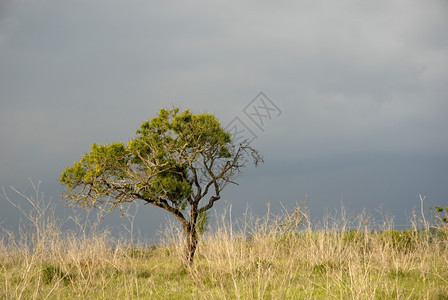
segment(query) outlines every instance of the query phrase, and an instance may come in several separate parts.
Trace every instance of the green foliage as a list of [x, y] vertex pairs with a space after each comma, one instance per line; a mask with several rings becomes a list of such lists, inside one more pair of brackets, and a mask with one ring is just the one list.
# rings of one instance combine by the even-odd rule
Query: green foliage
[[140, 129], [136, 131], [137, 136], [129, 141], [127, 145], [117, 142], [106, 145], [92, 144], [90, 152], [85, 154], [81, 160], [73, 163], [73, 167], [67, 167], [61, 175], [60, 182], [66, 186], [71, 193], [70, 197], [74, 202], [83, 206], [93, 206], [106, 197], [113, 197], [117, 200], [112, 205], [137, 199], [143, 199], [149, 202], [156, 202], [161, 199], [167, 199], [175, 204], [181, 210], [185, 210], [187, 203], [193, 192], [193, 179], [195, 164], [199, 158], [210, 159], [231, 158], [231, 135], [221, 128], [220, 124], [212, 114], [193, 114], [188, 110], [180, 113], [178, 108], [168, 110], [162, 109], [157, 117], [142, 123]]
[[152, 247], [139, 247], [131, 248], [128, 252], [129, 257], [134, 258], [142, 258], [144, 259], [149, 258], [154, 256], [155, 250], [158, 248], [154, 246]]
[[313, 266], [312, 273], [316, 275], [321, 275], [326, 274], [327, 270], [327, 265], [325, 264], [317, 264]]
[[221, 157], [232, 157], [227, 144], [231, 142], [231, 134], [221, 129], [220, 124], [212, 114], [192, 114], [187, 110], [179, 114], [179, 109], [177, 108], [169, 111], [164, 109], [160, 111], [159, 116], [153, 118], [149, 121], [142, 123], [141, 128], [137, 131], [138, 137], [132, 141], [132, 149], [140, 154], [134, 158], [134, 162], [139, 162], [141, 158], [152, 156], [162, 160], [170, 156], [170, 152], [175, 151], [180, 155], [184, 152], [191, 153], [199, 153], [207, 148]]
[[387, 273], [387, 278], [390, 279], [403, 279], [410, 275], [410, 273], [402, 270], [403, 269], [393, 269]]
[[343, 238], [343, 242], [346, 244], [354, 244], [363, 243], [365, 240], [365, 236], [363, 232], [358, 230], [350, 230], [345, 232]]
[[380, 239], [383, 245], [384, 246], [388, 246], [396, 250], [405, 252], [410, 251], [414, 249], [416, 244], [416, 234], [413, 230], [399, 231], [392, 229], [383, 231], [380, 235]]
[[44, 264], [42, 268], [42, 282], [45, 284], [50, 284], [54, 281], [57, 280], [61, 280], [66, 284], [68, 284], [72, 278], [72, 276], [63, 271], [60, 266], [51, 264]]
[[312, 274], [315, 275], [324, 275], [333, 271], [341, 270], [343, 265], [342, 263], [338, 262], [331, 261], [327, 261], [323, 263], [315, 264], [312, 268]]
[[60, 181], [71, 188], [83, 183], [95, 184], [95, 179], [103, 177], [111, 176], [117, 179], [123, 178], [124, 172], [123, 174], [127, 162], [126, 158], [127, 154], [127, 150], [122, 143], [114, 143], [107, 145], [98, 145], [95, 143], [91, 145], [91, 150], [89, 154], [84, 154], [83, 158], [78, 162], [75, 161], [72, 168], [66, 168], [61, 177]]
[[435, 207], [429, 207], [430, 210], [436, 210], [432, 212], [436, 220], [437, 230], [439, 234], [439, 235], [443, 240], [447, 240], [448, 238], [448, 206], [444, 208], [436, 205]]
[[443, 207], [437, 205], [433, 207], [429, 207], [430, 210], [433, 210], [433, 208], [436, 212], [436, 218], [443, 222], [448, 224], [448, 206], [443, 209]]

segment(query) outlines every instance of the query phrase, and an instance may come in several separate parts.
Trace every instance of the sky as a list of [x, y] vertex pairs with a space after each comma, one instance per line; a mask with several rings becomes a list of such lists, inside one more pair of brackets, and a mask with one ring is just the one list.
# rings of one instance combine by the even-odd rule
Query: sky
[[[326, 212], [344, 207], [355, 215], [365, 209], [373, 215], [392, 215], [397, 226], [408, 225], [413, 208], [420, 208], [419, 195], [426, 196], [425, 205], [448, 205], [448, 34], [448, 2], [432, 0], [326, 1], [233, 1], [15, 0], [0, 0], [0, 184], [11, 198], [23, 201], [9, 187], [30, 193], [30, 180], [41, 181], [41, 192], [62, 207], [60, 177], [61, 171], [88, 151], [91, 143], [103, 144], [131, 139], [141, 123], [156, 115], [161, 108], [179, 107], [196, 113], [209, 112], [215, 114], [225, 128], [242, 129], [253, 138], [252, 145], [265, 157], [265, 163], [257, 168], [248, 165], [236, 186], [229, 186], [215, 206], [217, 211], [231, 207], [233, 216], [239, 216], [248, 208], [258, 214], [265, 214], [268, 202], [274, 212], [291, 208], [306, 197], [312, 217], [319, 218]], [[153, 236], [169, 214], [156, 207], [140, 206], [134, 223], [146, 236]], [[1, 198], [0, 203], [0, 225], [15, 229], [21, 217], [19, 211]], [[120, 226], [123, 220], [113, 214], [104, 221]]]

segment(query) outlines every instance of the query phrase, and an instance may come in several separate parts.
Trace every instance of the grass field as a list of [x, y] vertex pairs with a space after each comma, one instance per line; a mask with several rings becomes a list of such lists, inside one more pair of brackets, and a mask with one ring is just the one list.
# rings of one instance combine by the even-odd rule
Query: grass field
[[279, 215], [267, 214], [264, 218], [249, 217], [244, 221], [234, 223], [224, 214], [210, 232], [203, 234], [193, 266], [183, 267], [181, 263], [183, 254], [182, 233], [176, 226], [170, 226], [164, 231], [158, 246], [139, 247], [129, 242], [121, 242], [111, 237], [110, 233], [80, 226], [78, 231], [62, 232], [60, 221], [48, 214], [47, 206], [37, 200], [34, 210], [26, 214], [32, 226], [23, 228], [18, 237], [4, 230], [0, 242], [0, 299], [448, 299], [448, 243], [446, 223], [432, 228], [423, 219], [413, 219], [414, 227], [405, 231], [397, 231], [387, 224], [377, 230], [371, 230], [368, 217], [364, 214], [353, 220], [348, 220], [343, 216], [324, 219], [319, 227], [311, 224], [305, 208], [299, 207], [295, 210]]

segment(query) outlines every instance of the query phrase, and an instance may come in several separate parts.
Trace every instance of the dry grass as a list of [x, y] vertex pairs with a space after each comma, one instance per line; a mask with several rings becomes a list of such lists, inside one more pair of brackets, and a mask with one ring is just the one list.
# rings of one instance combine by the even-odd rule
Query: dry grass
[[23, 228], [17, 238], [5, 230], [0, 241], [0, 299], [110, 299], [341, 299], [448, 299], [448, 239], [442, 232], [447, 228], [430, 228], [425, 220], [415, 219], [414, 224], [424, 223], [426, 227], [397, 231], [386, 223], [381, 230], [369, 230], [369, 218], [364, 213], [352, 223], [342, 214], [336, 217], [326, 217], [318, 229], [310, 222], [306, 208], [299, 206], [294, 211], [275, 216], [268, 213], [264, 218], [249, 217], [235, 224], [228, 215], [223, 214], [215, 228], [202, 236], [194, 265], [186, 269], [181, 266], [181, 259], [183, 254], [182, 233], [178, 227], [171, 225], [165, 230], [158, 247], [137, 247], [128, 242], [115, 241], [107, 231], [100, 232], [92, 225], [78, 224], [78, 230], [66, 233], [61, 230], [62, 223], [53, 216], [49, 207], [37, 194], [34, 198], [20, 195], [33, 204], [31, 212], [25, 212], [32, 226]]

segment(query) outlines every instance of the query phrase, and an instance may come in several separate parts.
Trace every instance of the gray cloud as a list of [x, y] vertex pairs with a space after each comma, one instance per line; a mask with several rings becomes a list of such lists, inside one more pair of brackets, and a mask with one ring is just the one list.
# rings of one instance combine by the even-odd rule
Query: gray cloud
[[[261, 89], [282, 109], [282, 115], [267, 124], [264, 133], [253, 127], [258, 137], [253, 143], [266, 155], [266, 166], [250, 172], [242, 185], [229, 194], [229, 199], [248, 199], [255, 206], [297, 196], [313, 192], [316, 206], [338, 204], [343, 190], [347, 201], [358, 201], [363, 192], [371, 196], [359, 201], [359, 207], [393, 203], [394, 213], [401, 213], [398, 208], [412, 197], [417, 200], [417, 181], [423, 180], [422, 189], [431, 193], [434, 201], [445, 201], [447, 173], [437, 169], [436, 162], [446, 163], [448, 148], [446, 136], [448, 103], [448, 64], [447, 9], [445, 1], [377, 1], [373, 2], [357, 1], [285, 1], [281, 4], [270, 1], [196, 1], [185, 3], [158, 1], [23, 1], [7, 2], [7, 9], [0, 8], [0, 151], [0, 185], [23, 185], [28, 176], [52, 182], [50, 192], [58, 187], [57, 178], [62, 168], [80, 157], [92, 142], [106, 143], [130, 138], [141, 121], [150, 118], [162, 107], [181, 106], [198, 112], [209, 111], [215, 113], [225, 124], [237, 116], [245, 117], [241, 111]], [[280, 186], [281, 193], [271, 193], [253, 186]], [[384, 172], [392, 182], [400, 176], [399, 189], [381, 179]], [[409, 174], [423, 169], [427, 179]], [[354, 192], [349, 192], [351, 181]]]

